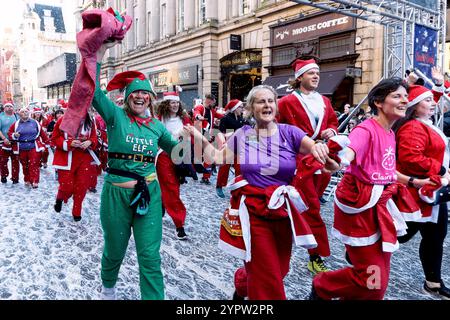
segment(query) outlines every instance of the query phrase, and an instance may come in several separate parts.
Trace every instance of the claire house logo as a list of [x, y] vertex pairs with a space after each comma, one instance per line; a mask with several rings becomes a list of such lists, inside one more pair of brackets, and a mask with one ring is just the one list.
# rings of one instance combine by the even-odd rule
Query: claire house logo
[[389, 148], [385, 150], [385, 154], [383, 156], [382, 167], [387, 170], [391, 170], [395, 169], [395, 164], [396, 160], [395, 157], [395, 153], [392, 147], [389, 147]]
[[287, 36], [289, 36], [289, 32], [287, 29], [281, 32], [277, 32], [276, 36], [276, 40], [277, 39], [285, 40], [283, 39]]

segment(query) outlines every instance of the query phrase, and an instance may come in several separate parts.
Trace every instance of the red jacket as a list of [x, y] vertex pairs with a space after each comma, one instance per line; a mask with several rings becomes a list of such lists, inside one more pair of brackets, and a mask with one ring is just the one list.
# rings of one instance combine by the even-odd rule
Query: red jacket
[[301, 129], [310, 137], [314, 139], [320, 139], [320, 133], [326, 129], [331, 128], [337, 135], [338, 120], [330, 101], [326, 96], [322, 96], [325, 107], [323, 119], [320, 119], [321, 123], [320, 128], [316, 134], [311, 123], [307, 112], [294, 92], [280, 99], [278, 103], [279, 113], [277, 117], [278, 122], [294, 125]]
[[[52, 143], [55, 145], [56, 149], [54, 154], [53, 165], [56, 169], [63, 170], [71, 170], [72, 158], [79, 152], [88, 152], [91, 156], [94, 162], [98, 165], [101, 163], [93, 151], [96, 148], [98, 141], [95, 124], [85, 133], [80, 134], [77, 139], [76, 139], [60, 129], [61, 122], [64, 116], [57, 121], [52, 136]], [[79, 148], [75, 148], [71, 146], [72, 140], [79, 140], [83, 141], [90, 140], [92, 144], [89, 148], [85, 151]]]
[[[214, 121], [216, 118], [219, 119], [223, 117], [223, 114], [218, 113], [214, 108], [207, 109], [207, 108], [202, 105], [198, 105], [194, 107], [193, 114], [194, 121], [198, 120], [197, 118], [198, 116], [202, 116], [206, 120], [202, 120], [202, 128], [206, 130], [211, 130], [214, 124]], [[208, 122], [206, 118], [206, 112], [210, 112], [211, 118], [211, 123]]]
[[[396, 134], [397, 146], [397, 168], [399, 172], [409, 176], [427, 178], [438, 174], [444, 164], [444, 157], [446, 150], [446, 142], [444, 142], [443, 137], [432, 128], [418, 120], [412, 120], [407, 122], [400, 128]], [[421, 208], [422, 216], [426, 218], [431, 216], [433, 207], [421, 200], [418, 193], [418, 189], [409, 186], [409, 190]]]

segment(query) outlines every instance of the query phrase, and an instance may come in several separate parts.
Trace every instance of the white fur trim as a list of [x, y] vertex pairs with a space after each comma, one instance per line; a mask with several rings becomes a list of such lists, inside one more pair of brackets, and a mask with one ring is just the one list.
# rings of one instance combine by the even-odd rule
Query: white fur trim
[[230, 108], [230, 112], [233, 112], [243, 104], [242, 101], [239, 101], [231, 110]]
[[53, 165], [53, 166], [55, 169], [64, 170], [69, 170], [71, 169], [72, 159], [72, 151], [69, 151], [68, 154], [68, 165], [66, 166]]
[[426, 91], [407, 104], [407, 107], [411, 107], [412, 106], [429, 97], [433, 97], [433, 95], [431, 91]]
[[368, 203], [360, 208], [356, 208], [345, 205], [340, 202], [336, 196], [335, 199], [335, 203], [339, 208], [339, 209], [348, 214], [353, 214], [360, 213], [368, 209], [373, 207], [378, 201], [384, 189], [384, 185], [374, 185], [372, 191], [371, 196]]
[[239, 249], [221, 240], [219, 240], [218, 247], [220, 249], [227, 253], [240, 259], [245, 260], [246, 256], [246, 251], [241, 249]]
[[243, 195], [240, 200], [239, 215], [244, 243], [245, 244], [246, 252], [245, 261], [247, 262], [251, 261], [251, 241], [250, 224], [250, 220], [248, 210], [245, 204], [245, 202], [246, 196]]
[[312, 249], [317, 247], [318, 245], [316, 241], [314, 236], [311, 234], [312, 235], [294, 236], [294, 243], [306, 249]]
[[375, 243], [380, 239], [381, 235], [380, 231], [378, 231], [374, 234], [368, 237], [355, 237], [344, 235], [338, 231], [338, 230], [333, 227], [332, 231], [332, 235], [343, 243], [352, 246], [356, 247], [367, 246], [371, 245]]
[[350, 143], [350, 140], [347, 135], [336, 135], [330, 139], [338, 144], [343, 148], [347, 147]]
[[248, 185], [248, 181], [244, 179], [240, 181], [236, 182], [235, 183], [236, 178], [232, 180], [231, 180], [229, 184], [227, 185], [227, 189], [228, 187], [230, 192], [231, 191], [238, 189], [247, 185]]
[[311, 69], [316, 68], [320, 70], [319, 66], [315, 63], [311, 63], [304, 66], [295, 72], [295, 77], [297, 78], [301, 76], [304, 73], [310, 70]]
[[394, 244], [386, 242], [382, 242], [382, 246], [383, 252], [390, 252], [390, 253], [394, 252], [399, 249], [399, 243], [397, 240], [395, 244]]
[[68, 142], [66, 139], [63, 143], [63, 150], [65, 151], [69, 151], [68, 146]]
[[180, 101], [180, 100], [179, 96], [171, 95], [167, 95], [169, 96], [164, 96], [163, 100], [165, 101], [168, 100]]

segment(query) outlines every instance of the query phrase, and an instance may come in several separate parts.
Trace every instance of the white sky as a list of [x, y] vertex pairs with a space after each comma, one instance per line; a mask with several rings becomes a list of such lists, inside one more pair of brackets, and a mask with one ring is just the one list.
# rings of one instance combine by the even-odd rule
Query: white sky
[[75, 18], [73, 14], [75, 10], [77, 1], [48, 0], [26, 0], [28, 1], [20, 0], [10, 0], [6, 1], [2, 1], [2, 8], [0, 11], [0, 31], [4, 26], [9, 26], [13, 28], [18, 28], [20, 23], [22, 20], [22, 14], [25, 7], [25, 2], [30, 3], [34, 3], [51, 5], [58, 6], [62, 8], [66, 30], [68, 32], [75, 32]]

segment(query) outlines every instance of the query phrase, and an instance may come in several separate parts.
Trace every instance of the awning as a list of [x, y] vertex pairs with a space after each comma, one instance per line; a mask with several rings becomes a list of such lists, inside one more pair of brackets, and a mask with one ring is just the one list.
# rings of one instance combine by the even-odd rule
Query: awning
[[[332, 95], [336, 89], [345, 77], [346, 73], [345, 69], [339, 69], [341, 70], [327, 71], [320, 72], [320, 79], [319, 86], [317, 91], [321, 94], [326, 95]], [[264, 80], [263, 84], [271, 86], [277, 91], [279, 97], [281, 97], [291, 93], [292, 91], [287, 82], [294, 76], [280, 75], [278, 76], [269, 76]]]
[[320, 72], [320, 79], [319, 86], [317, 90], [320, 94], [325, 95], [332, 95], [343, 80], [345, 78], [346, 74], [346, 70], [345, 69], [341, 69], [339, 70]]
[[272, 87], [277, 91], [278, 95], [278, 97], [281, 97], [289, 94], [293, 91], [292, 90], [287, 83], [291, 77], [292, 78], [294, 77], [283, 75], [279, 76], [270, 76], [265, 79], [263, 83], [264, 84]]

